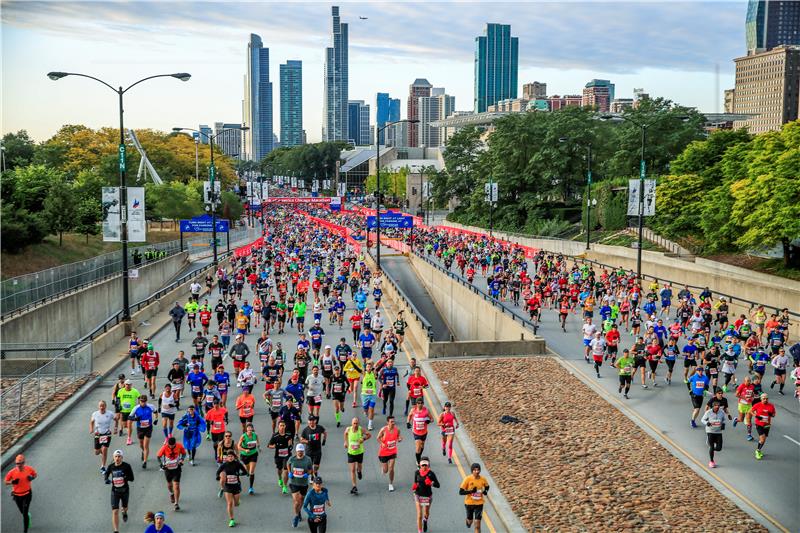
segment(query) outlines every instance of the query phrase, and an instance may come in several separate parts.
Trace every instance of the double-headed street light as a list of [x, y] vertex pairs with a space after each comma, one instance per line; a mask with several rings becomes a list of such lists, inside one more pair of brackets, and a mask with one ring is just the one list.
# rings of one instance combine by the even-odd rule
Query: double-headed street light
[[[383, 127], [377, 128], [375, 132], [376, 150], [376, 247], [376, 263], [379, 270], [381, 266], [381, 250], [380, 233], [381, 229], [380, 220], [380, 205], [381, 201], [380, 182], [380, 133], [389, 127], [402, 123], [414, 124], [421, 122], [417, 119], [404, 119], [392, 122], [387, 122]], [[367, 228], [367, 238], [369, 234], [369, 228]]]
[[[658, 115], [648, 121], [641, 121], [629, 115], [619, 114], [602, 114], [599, 119], [609, 121], [624, 121], [632, 123], [641, 129], [641, 139], [639, 189], [638, 222], [637, 272], [637, 279], [642, 280], [642, 252], [643, 236], [644, 204], [644, 186], [646, 174], [645, 152], [647, 129], [667, 116], [668, 115]], [[685, 116], [672, 117], [685, 122], [689, 122], [689, 117]]]
[[126, 169], [126, 155], [123, 114], [124, 114], [123, 95], [134, 86], [151, 79], [163, 77], [171, 77], [187, 82], [192, 76], [187, 73], [159, 74], [143, 78], [125, 88], [121, 87], [115, 88], [110, 84], [98, 78], [84, 74], [68, 72], [59, 72], [55, 71], [46, 74], [51, 80], [56, 81], [68, 76], [74, 76], [86, 78], [99, 82], [118, 94], [119, 104], [119, 117], [120, 129], [118, 155], [119, 163], [120, 213], [120, 239], [122, 247], [123, 314], [122, 321], [130, 321], [130, 307], [128, 291], [128, 283], [129, 277], [128, 266], [127, 204]]
[[[586, 251], [590, 250], [591, 234], [591, 209], [597, 202], [591, 198], [592, 172], [592, 143], [588, 142], [586, 145], [587, 152], [586, 156], [587, 162], [587, 187], [586, 185], [587, 192], [586, 196], [587, 208], [587, 217], [586, 221], [587, 225], [586, 231], [587, 235], [586, 242]], [[559, 142], [564, 143], [571, 141], [566, 137], [559, 138]]]
[[229, 131], [248, 131], [249, 127], [243, 126], [236, 128], [229, 128], [223, 129], [212, 135], [196, 129], [189, 128], [173, 127], [173, 132], [179, 132], [188, 131], [195, 132], [203, 136], [209, 140], [210, 150], [210, 159], [209, 180], [210, 184], [209, 191], [209, 200], [211, 204], [212, 222], [212, 237], [213, 259], [213, 265], [216, 269], [218, 262], [216, 220], [216, 207], [217, 201], [215, 183], [214, 143], [215, 138]]

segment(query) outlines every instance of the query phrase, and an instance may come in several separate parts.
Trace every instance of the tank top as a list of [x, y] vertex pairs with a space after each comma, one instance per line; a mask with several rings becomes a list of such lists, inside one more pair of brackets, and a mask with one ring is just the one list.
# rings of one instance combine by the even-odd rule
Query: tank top
[[224, 439], [219, 445], [219, 449], [221, 449], [221, 453], [218, 457], [222, 458], [226, 457], [232, 451], [238, 458], [238, 453], [235, 445], [232, 439], [230, 445], [225, 445]]
[[393, 430], [388, 430], [384, 432], [383, 442], [380, 447], [378, 455], [382, 457], [389, 456], [397, 454], [397, 448], [399, 436], [399, 431], [397, 427]]
[[359, 442], [362, 437], [362, 430], [360, 426], [357, 431], [353, 431], [351, 426], [348, 430], [348, 446], [347, 453], [350, 455], [358, 455], [364, 453], [363, 443]]
[[427, 435], [427, 421], [429, 417], [429, 414], [426, 408], [422, 408], [424, 409], [420, 411], [413, 411], [412, 420], [412, 430], [415, 435]]
[[362, 387], [362, 395], [365, 396], [376, 395], [376, 385], [377, 381], [374, 373], [366, 373], [363, 378]]
[[443, 412], [442, 415], [442, 430], [445, 435], [451, 435], [454, 433], [455, 417], [452, 412]]
[[243, 450], [241, 452], [241, 456], [251, 456], [258, 453], [258, 437], [256, 433], [254, 433], [251, 439], [246, 432], [242, 436], [242, 446]]

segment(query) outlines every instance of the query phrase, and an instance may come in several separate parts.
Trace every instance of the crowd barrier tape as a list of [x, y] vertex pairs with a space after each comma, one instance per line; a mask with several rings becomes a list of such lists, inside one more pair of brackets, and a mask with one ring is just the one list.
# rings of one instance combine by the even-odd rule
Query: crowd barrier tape
[[253, 242], [235, 249], [234, 252], [234, 256], [237, 258], [243, 257], [251, 255], [254, 249], [259, 249], [263, 247], [264, 243], [264, 238], [260, 237]]

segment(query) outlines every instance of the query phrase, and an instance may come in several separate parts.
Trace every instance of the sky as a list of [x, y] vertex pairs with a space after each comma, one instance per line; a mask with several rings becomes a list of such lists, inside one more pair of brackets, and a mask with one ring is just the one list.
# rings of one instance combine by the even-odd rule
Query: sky
[[512, 35], [519, 37], [519, 84], [536, 81], [548, 83], [548, 94], [579, 94], [587, 81], [594, 78], [611, 79], [616, 85], [616, 97], [631, 97], [634, 87], [707, 112], [722, 111], [722, 91], [734, 85], [734, 58], [745, 54], [744, 20], [747, 0], [638, 1], [418, 2], [278, 2], [141, 1], [0, 1], [0, 30], [2, 34], [2, 133], [26, 129], [37, 142], [51, 137], [63, 124], [84, 124], [91, 127], [118, 125], [117, 97], [107, 88], [90, 80], [71, 77], [52, 82], [45, 73], [55, 70], [90, 74], [114, 85], [127, 85], [148, 75], [189, 71], [193, 78], [185, 83], [172, 78], [155, 79], [137, 86], [125, 95], [125, 127], [166, 130], [223, 122], [240, 123], [248, 36], [256, 32], [270, 50], [270, 76], [273, 83], [274, 132], [279, 135], [279, 64], [289, 59], [303, 61], [303, 121], [309, 143], [321, 140], [324, 50], [330, 43], [330, 6], [339, 4], [342, 21], [349, 23], [349, 99], [367, 101], [374, 108], [376, 92], [386, 92], [400, 100], [404, 117], [408, 86], [419, 77], [455, 96], [457, 110], [473, 109], [474, 38], [483, 33], [486, 22], [512, 24]]

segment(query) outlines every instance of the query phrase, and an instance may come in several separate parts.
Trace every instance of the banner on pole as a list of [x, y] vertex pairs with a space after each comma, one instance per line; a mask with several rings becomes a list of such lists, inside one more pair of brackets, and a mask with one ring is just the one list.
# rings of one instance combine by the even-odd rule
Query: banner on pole
[[127, 190], [128, 212], [127, 228], [128, 232], [128, 240], [131, 242], [146, 242], [145, 194], [145, 187], [129, 187]]
[[120, 230], [121, 226], [120, 215], [119, 187], [102, 187], [101, 195], [103, 242], [120, 242]]
[[[638, 216], [640, 207], [640, 180], [636, 179], [630, 179], [629, 183], [627, 216]], [[655, 216], [655, 206], [656, 180], [649, 179], [644, 181], [644, 189], [643, 216]]]

